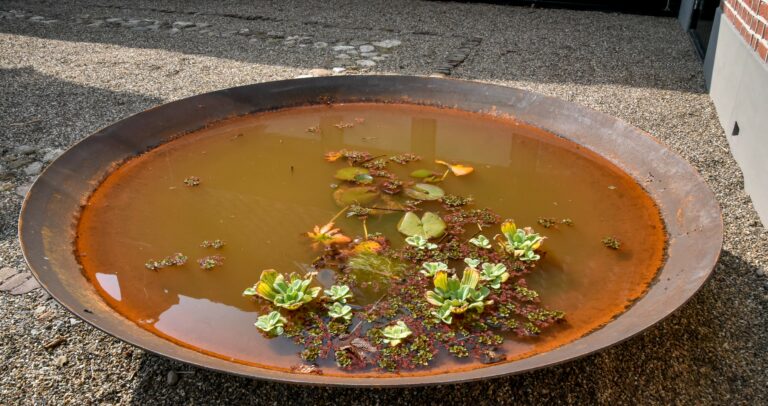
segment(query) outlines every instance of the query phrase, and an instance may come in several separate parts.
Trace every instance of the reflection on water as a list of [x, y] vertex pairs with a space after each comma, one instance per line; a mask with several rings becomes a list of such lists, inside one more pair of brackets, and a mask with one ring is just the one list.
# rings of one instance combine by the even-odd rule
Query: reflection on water
[[[210, 348], [215, 347], [217, 342], [230, 341], [229, 336], [250, 336], [254, 334], [253, 317], [251, 313], [241, 311], [235, 307], [207, 300], [178, 295], [179, 302], [173, 305], [159, 315], [159, 318], [152, 323], [152, 328], [170, 337], [183, 337], [185, 342], [189, 343], [201, 348]], [[236, 353], [253, 353], [253, 343], [245, 340], [232, 340], [230, 350]], [[291, 358], [295, 358], [295, 351], [290, 351], [289, 347], [277, 345], [271, 345], [266, 348], [261, 348], [261, 351], [267, 350], [277, 353], [283, 352]]]
[[106, 293], [113, 299], [117, 301], [121, 301], [122, 295], [119, 280], [116, 274], [108, 274], [96, 272], [95, 276], [98, 283]]
[[[507, 341], [504, 348], [514, 357], [545, 350], [572, 340], [610, 320], [643, 291], [663, 260], [663, 229], [655, 208], [640, 187], [617, 169], [553, 136], [509, 120], [482, 119], [470, 114], [420, 107], [384, 105], [348, 105], [297, 109], [234, 120], [184, 137], [124, 164], [99, 187], [84, 210], [79, 226], [78, 251], [85, 272], [109, 304], [147, 329], [176, 342], [227, 359], [285, 370], [296, 363], [298, 348], [287, 339], [264, 339], [253, 325], [257, 317], [270, 309], [241, 295], [242, 290], [257, 281], [262, 269], [274, 268], [282, 272], [307, 272], [316, 254], [310, 249], [305, 235], [314, 225], [326, 223], [338, 210], [332, 198], [335, 167], [321, 159], [325, 152], [343, 148], [365, 150], [375, 155], [414, 152], [425, 159], [397, 170], [402, 180], [415, 168], [439, 169], [432, 163], [435, 158], [473, 165], [477, 171], [464, 178], [449, 177], [442, 185], [451, 194], [474, 197], [478, 207], [488, 207], [522, 225], [531, 225], [547, 237], [542, 265], [527, 281], [540, 292], [544, 305], [567, 312], [567, 323], [537, 339]], [[159, 259], [180, 251], [190, 258], [186, 265], [153, 272], [144, 268], [145, 261]], [[399, 214], [369, 219], [369, 230], [390, 235], [396, 244], [403, 239], [395, 232]], [[225, 257], [224, 265], [211, 271], [200, 270], [195, 260], [214, 253]], [[539, 217], [571, 218], [575, 225], [544, 229], [536, 224]], [[342, 218], [336, 223], [349, 235], [362, 235], [360, 221]], [[624, 241], [620, 252], [608, 250], [599, 241], [610, 234]], [[202, 240], [223, 239], [228, 244], [220, 250], [200, 247]], [[332, 270], [318, 274], [317, 283], [328, 286], [334, 282]], [[182, 180], [193, 175], [202, 179], [199, 187], [185, 187]], [[450, 358], [436, 365], [435, 372], [458, 367]], [[345, 374], [330, 365], [323, 365], [326, 374]], [[375, 301], [376, 297], [360, 297], [358, 304]], [[350, 128], [338, 125], [364, 120]], [[462, 369], [482, 366], [464, 363]], [[316, 125], [320, 132], [306, 131]]]

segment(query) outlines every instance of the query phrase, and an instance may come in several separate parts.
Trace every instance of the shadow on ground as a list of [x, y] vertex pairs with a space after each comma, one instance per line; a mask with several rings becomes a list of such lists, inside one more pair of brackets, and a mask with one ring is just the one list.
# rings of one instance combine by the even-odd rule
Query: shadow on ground
[[[748, 369], [759, 370], [768, 365], [768, 336], [766, 326], [753, 322], [749, 315], [768, 311], [765, 301], [761, 301], [759, 289], [749, 292], [735, 291], [729, 280], [735, 272], [751, 274], [739, 276], [755, 278], [755, 269], [728, 251], [724, 251], [712, 278], [692, 300], [670, 317], [637, 337], [597, 354], [556, 367], [516, 376], [499, 378], [487, 381], [435, 387], [396, 389], [356, 389], [295, 386], [290, 389], [291, 399], [281, 398], [289, 385], [254, 380], [198, 369], [149, 354], [144, 354], [136, 378], [139, 382], [133, 396], [133, 404], [140, 405], [183, 402], [191, 397], [205, 404], [229, 403], [234, 404], [280, 403], [353, 404], [365, 399], [383, 404], [413, 404], [421, 402], [463, 404], [487, 404], [500, 402], [541, 404], [545, 402], [591, 404], [616, 404], [633, 400], [649, 403], [666, 403], [672, 401], [724, 404], [738, 402], [758, 404], [766, 400], [765, 393], [755, 393], [745, 389], [762, 383], [749, 381]], [[711, 398], [688, 399], [684, 388], [707, 387]], [[170, 370], [181, 371], [179, 382], [170, 388], [165, 378]], [[706, 355], [730, 352], [745, 362], [737, 366], [728, 361], [731, 357]], [[736, 339], [751, 334], [757, 336], [751, 343], [743, 343]]]
[[[85, 136], [96, 131], [116, 118], [125, 117], [161, 103], [161, 99], [127, 92], [118, 92], [77, 84], [38, 72], [32, 67], [0, 69], [0, 113], [0, 163], [6, 170], [0, 177], [0, 183], [7, 181], [20, 185], [30, 183], [30, 177], [23, 172], [27, 164], [41, 159], [45, 153], [42, 148], [67, 148]], [[16, 239], [17, 225], [20, 199], [0, 198], [0, 238]], [[38, 148], [37, 152], [24, 157], [24, 163], [16, 168], [16, 156], [12, 150], [14, 145], [26, 145]]]

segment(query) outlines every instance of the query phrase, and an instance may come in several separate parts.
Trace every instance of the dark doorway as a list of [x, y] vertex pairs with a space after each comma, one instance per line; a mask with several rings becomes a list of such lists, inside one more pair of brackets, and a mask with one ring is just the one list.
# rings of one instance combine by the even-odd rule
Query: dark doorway
[[703, 60], [706, 54], [707, 48], [713, 25], [715, 13], [720, 1], [718, 0], [695, 0], [690, 22], [689, 31], [693, 40], [694, 45], [699, 55]]
[[613, 12], [676, 17], [680, 8], [681, 0], [625, 0], [621, 1], [613, 0], [454, 0], [461, 2], [485, 3], [548, 8], [559, 8]]

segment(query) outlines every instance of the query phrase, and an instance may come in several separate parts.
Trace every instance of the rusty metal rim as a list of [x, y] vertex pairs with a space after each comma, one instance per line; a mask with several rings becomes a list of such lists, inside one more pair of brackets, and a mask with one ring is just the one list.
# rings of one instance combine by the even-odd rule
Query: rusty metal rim
[[[720, 210], [713, 194], [692, 166], [649, 135], [613, 117], [557, 99], [508, 87], [456, 80], [401, 76], [359, 76], [318, 78], [271, 82], [216, 91], [165, 104], [127, 118], [103, 129], [75, 144], [41, 174], [24, 199], [19, 220], [19, 236], [23, 254], [33, 274], [50, 295], [71, 312], [98, 329], [125, 342], [156, 354], [207, 369], [244, 376], [296, 384], [375, 387], [397, 387], [457, 383], [515, 374], [552, 366], [577, 359], [625, 341], [667, 317], [688, 301], [708, 279], [721, 251], [723, 226]], [[295, 374], [232, 363], [181, 347], [147, 332], [104, 305], [96, 291], [83, 279], [74, 257], [70, 237], [74, 237], [74, 220], [84, 199], [114, 164], [182, 134], [227, 117], [327, 101], [338, 102], [384, 102], [425, 104], [488, 113], [506, 114], [577, 143], [608, 159], [640, 182], [645, 170], [656, 169], [663, 187], [645, 187], [659, 207], [670, 237], [669, 259], [659, 272], [658, 282], [628, 310], [600, 329], [551, 351], [520, 360], [467, 371], [408, 377], [356, 378]], [[68, 197], [66, 191], [71, 188], [78, 192]], [[141, 136], [130, 133], [141, 129]], [[662, 305], [652, 305], [658, 299]]]

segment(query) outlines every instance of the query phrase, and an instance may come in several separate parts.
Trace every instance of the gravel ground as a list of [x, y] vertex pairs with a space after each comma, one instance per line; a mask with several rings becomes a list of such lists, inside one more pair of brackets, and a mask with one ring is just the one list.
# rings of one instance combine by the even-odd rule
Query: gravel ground
[[[161, 7], [150, 1], [134, 1], [130, 6], [104, 1], [0, 1], [0, 291], [0, 377], [0, 404], [111, 404], [352, 403], [356, 404], [425, 403], [748, 404], [768, 404], [768, 284], [765, 274], [768, 257], [768, 236], [744, 191], [741, 172], [729, 153], [726, 139], [704, 85], [702, 70], [687, 37], [673, 19], [589, 12], [408, 1], [265, 1], [254, 5], [244, 0], [221, 3], [198, 1], [167, 2]], [[110, 338], [73, 318], [30, 281], [15, 234], [22, 193], [43, 165], [63, 149], [105, 125], [152, 106], [194, 94], [237, 85], [308, 75], [326, 75], [335, 67], [335, 74], [384, 73], [427, 75], [437, 72], [460, 78], [486, 81], [527, 89], [573, 101], [626, 120], [654, 135], [690, 161], [703, 175], [722, 204], [725, 227], [725, 247], [712, 279], [691, 301], [670, 318], [637, 337], [601, 353], [565, 365], [520, 376], [445, 387], [390, 390], [358, 390], [299, 387], [256, 381], [200, 370], [150, 355]], [[44, 347], [59, 336], [67, 339], [53, 348]]]

